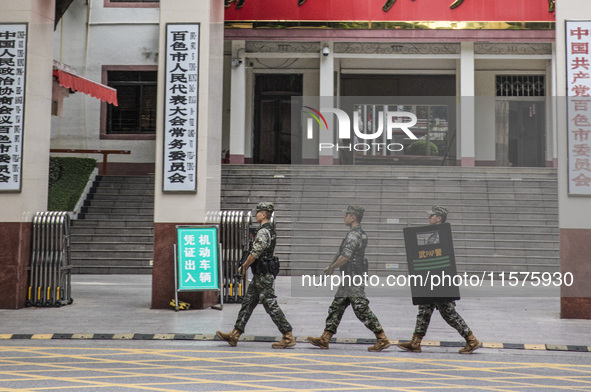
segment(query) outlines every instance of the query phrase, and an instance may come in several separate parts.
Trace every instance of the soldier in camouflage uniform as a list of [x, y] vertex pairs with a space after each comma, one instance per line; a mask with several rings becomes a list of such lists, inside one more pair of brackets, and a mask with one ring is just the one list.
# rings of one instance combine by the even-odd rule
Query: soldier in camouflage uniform
[[[476, 338], [464, 320], [455, 309], [455, 301], [441, 301], [435, 303], [424, 305], [419, 305], [415, 329], [411, 342], [405, 343], [401, 343], [397, 346], [405, 351], [414, 352], [421, 352], [421, 342], [427, 331], [434, 310], [436, 307], [445, 321], [454, 328], [466, 339], [466, 346], [458, 351], [462, 354], [470, 354], [477, 349], [481, 347], [481, 343]], [[429, 225], [435, 225], [445, 223], [447, 217], [448, 211], [445, 207], [439, 206], [433, 206], [431, 211], [426, 211], [429, 216]], [[439, 237], [438, 233], [433, 233], [426, 242], [429, 244], [439, 243]]]
[[256, 234], [250, 255], [238, 271], [241, 275], [245, 274], [249, 267], [253, 266], [253, 278], [242, 301], [242, 305], [237, 318], [234, 328], [230, 333], [215, 332], [221, 339], [226, 340], [232, 347], [236, 346], [240, 336], [244, 331], [247, 323], [254, 310], [260, 301], [280, 331], [283, 335], [282, 340], [272, 344], [272, 348], [279, 349], [294, 347], [296, 343], [292, 333], [292, 327], [279, 307], [273, 286], [275, 278], [268, 267], [268, 263], [272, 262], [274, 249], [276, 244], [276, 235], [273, 225], [269, 222], [274, 209], [274, 204], [262, 202], [257, 205], [255, 219], [260, 226]]
[[[369, 351], [381, 351], [392, 345], [386, 336], [378, 319], [369, 307], [369, 301], [365, 295], [365, 287], [352, 285], [343, 282], [339, 287], [332, 303], [329, 308], [324, 333], [319, 337], [307, 337], [308, 342], [323, 349], [328, 349], [331, 338], [336, 332], [346, 308], [351, 305], [358, 319], [369, 329], [375, 333], [377, 340], [374, 346], [367, 347]], [[348, 206], [345, 217], [345, 224], [350, 227], [350, 231], [342, 242], [337, 255], [329, 267], [325, 267], [324, 273], [331, 276], [338, 266], [347, 276], [362, 275], [367, 272], [367, 261], [364, 256], [368, 241], [367, 236], [360, 225], [365, 209], [359, 206]]]

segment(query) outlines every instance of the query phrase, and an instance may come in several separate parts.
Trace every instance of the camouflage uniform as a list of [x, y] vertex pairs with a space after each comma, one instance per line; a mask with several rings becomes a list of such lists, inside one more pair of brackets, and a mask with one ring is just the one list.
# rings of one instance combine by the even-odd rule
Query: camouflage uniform
[[[273, 286], [275, 278], [270, 272], [260, 273], [255, 272], [252, 280], [242, 301], [242, 305], [235, 324], [234, 328], [243, 333], [246, 325], [252, 313], [260, 301], [282, 334], [292, 331], [292, 327], [279, 307]], [[262, 258], [268, 258], [273, 256], [276, 240], [276, 234], [272, 224], [267, 222], [258, 229], [256, 234], [251, 252], [252, 256], [258, 261]]]
[[[472, 332], [464, 320], [455, 309], [455, 301], [441, 301], [426, 305], [419, 305], [415, 329], [414, 333], [423, 336], [426, 334], [434, 309], [437, 308], [442, 317], [446, 322], [460, 333], [463, 337], [467, 337]], [[439, 206], [434, 206], [431, 211], [426, 211], [429, 215], [437, 214], [447, 216], [448, 212], [446, 208]], [[439, 243], [439, 233], [437, 232], [428, 237], [427, 244], [432, 244]]]
[[[334, 299], [329, 308], [327, 317], [325, 330], [335, 335], [345, 310], [351, 304], [357, 318], [369, 329], [376, 334], [382, 333], [383, 329], [378, 319], [369, 307], [369, 301], [365, 295], [365, 286], [350, 286], [343, 284], [338, 289]], [[363, 261], [367, 244], [367, 235], [359, 225], [351, 229], [341, 244], [337, 257], [343, 255], [350, 260], [341, 269], [346, 275], [353, 276], [354, 274], [353, 267], [356, 262]]]
[[447, 301], [445, 302], [438, 302], [427, 305], [419, 305], [415, 329], [414, 333], [423, 336], [426, 334], [434, 308], [438, 309], [442, 317], [446, 322], [460, 333], [463, 337], [467, 337], [472, 332], [464, 320], [455, 309], [455, 301]]

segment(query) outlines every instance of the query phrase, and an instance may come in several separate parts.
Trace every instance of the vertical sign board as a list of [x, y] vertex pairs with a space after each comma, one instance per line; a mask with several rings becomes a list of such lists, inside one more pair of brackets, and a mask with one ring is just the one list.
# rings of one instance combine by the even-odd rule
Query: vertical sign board
[[219, 290], [219, 275], [218, 271], [219, 267], [218, 250], [218, 233], [216, 227], [210, 227], [200, 226], [198, 227], [177, 227], [178, 255], [178, 266], [177, 270], [178, 276], [178, 291], [201, 290]]
[[573, 195], [591, 195], [591, 140], [590, 136], [591, 130], [591, 57], [590, 53], [591, 31], [591, 21], [572, 21], [566, 20], [566, 62], [567, 109], [568, 155], [568, 194]]
[[200, 24], [166, 24], [166, 54], [164, 121], [163, 187], [163, 191], [176, 192], [197, 192], [197, 156], [198, 120], [199, 32]]
[[0, 24], [0, 191], [21, 191], [24, 121], [24, 108], [27, 46], [27, 24]]
[[[411, 279], [411, 292], [414, 305], [429, 304], [436, 302], [459, 300], [460, 296], [459, 287], [452, 284], [452, 280], [457, 274], [451, 227], [448, 222], [443, 224], [408, 228], [403, 228], [409, 274], [411, 276], [421, 276], [416, 279]], [[435, 274], [439, 277], [446, 276], [450, 279], [441, 279], [440, 284], [431, 288], [431, 283]]]

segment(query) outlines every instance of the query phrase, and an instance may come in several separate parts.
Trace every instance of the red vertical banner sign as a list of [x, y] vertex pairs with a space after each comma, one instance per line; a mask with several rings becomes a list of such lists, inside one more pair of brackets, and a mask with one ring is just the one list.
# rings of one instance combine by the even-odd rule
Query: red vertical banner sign
[[566, 20], [566, 63], [567, 109], [568, 155], [568, 191], [570, 195], [591, 195], [591, 68], [590, 44], [591, 40], [591, 21], [570, 21]]

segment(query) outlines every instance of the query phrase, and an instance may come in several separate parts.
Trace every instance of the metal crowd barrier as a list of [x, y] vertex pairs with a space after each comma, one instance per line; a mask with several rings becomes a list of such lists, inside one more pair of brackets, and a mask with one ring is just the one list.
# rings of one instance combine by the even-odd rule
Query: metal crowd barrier
[[30, 273], [30, 281], [27, 300], [25, 306], [60, 306], [72, 303], [71, 290], [70, 234], [70, 218], [67, 212], [47, 211], [49, 212], [39, 212], [34, 216], [33, 225]]
[[244, 252], [248, 250], [250, 238], [251, 216], [251, 211], [221, 211], [220, 222], [220, 238], [222, 245], [223, 272], [222, 283], [223, 294], [225, 302], [240, 302], [246, 291], [246, 287], [247, 283], [246, 276], [238, 277], [238, 271], [239, 263]]
[[[247, 291], [248, 280], [246, 275], [239, 277], [237, 274], [240, 261], [245, 251], [248, 251], [250, 242], [254, 239], [254, 235], [258, 226], [253, 220], [252, 211], [224, 210], [220, 211], [208, 212], [206, 219], [206, 223], [219, 225], [219, 235], [221, 244], [222, 272], [222, 293], [224, 302], [240, 302]], [[274, 224], [275, 220], [275, 215], [273, 214], [270, 221]]]

